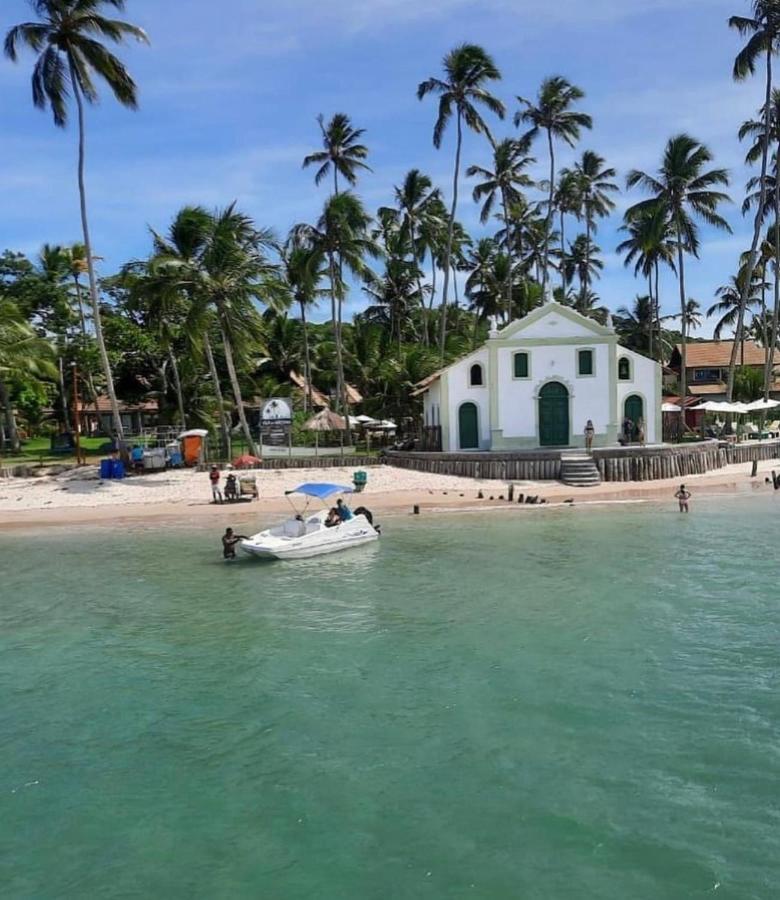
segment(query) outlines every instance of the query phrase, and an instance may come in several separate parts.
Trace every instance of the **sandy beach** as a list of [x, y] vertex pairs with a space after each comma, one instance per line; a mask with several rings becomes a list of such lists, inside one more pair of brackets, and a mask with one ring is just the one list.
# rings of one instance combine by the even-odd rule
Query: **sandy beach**
[[[329, 481], [350, 485], [354, 469], [348, 467], [328, 469], [264, 470], [255, 471], [260, 492], [259, 501], [217, 505], [212, 503], [208, 474], [191, 470], [162, 472], [115, 481], [101, 481], [94, 466], [51, 477], [0, 480], [0, 529], [89, 524], [111, 525], [129, 521], [162, 521], [186, 523], [205, 518], [242, 524], [264, 521], [291, 508], [284, 493], [305, 481]], [[370, 467], [367, 490], [353, 499], [353, 505], [361, 504], [378, 511], [411, 512], [415, 504], [424, 512], [461, 508], [508, 506], [508, 483], [424, 473], [386, 466]], [[515, 498], [520, 493], [542, 497], [549, 505], [566, 502], [618, 502], [667, 499], [670, 503], [677, 483], [670, 481], [608, 483], [592, 488], [572, 488], [557, 482], [514, 482]], [[695, 493], [727, 493], [772, 490], [764, 481], [778, 462], [768, 461], [759, 464], [757, 477], [751, 478], [751, 464], [734, 465], [705, 475], [689, 477], [686, 482]]]

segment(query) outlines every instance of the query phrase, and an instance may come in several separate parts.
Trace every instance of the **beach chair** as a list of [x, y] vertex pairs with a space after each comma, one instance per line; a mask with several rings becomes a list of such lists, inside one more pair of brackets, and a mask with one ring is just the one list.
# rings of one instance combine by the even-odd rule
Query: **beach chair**
[[259, 499], [259, 494], [257, 483], [256, 476], [252, 475], [241, 475], [239, 479], [239, 498], [249, 497], [251, 499]]

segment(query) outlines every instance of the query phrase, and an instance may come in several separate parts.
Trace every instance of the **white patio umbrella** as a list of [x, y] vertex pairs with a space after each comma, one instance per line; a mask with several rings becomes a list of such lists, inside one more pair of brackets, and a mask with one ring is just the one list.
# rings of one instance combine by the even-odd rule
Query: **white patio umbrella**
[[747, 410], [753, 412], [763, 412], [780, 407], [780, 401], [772, 400], [766, 400], [762, 398], [747, 404]]
[[663, 403], [661, 408], [663, 413], [676, 413], [681, 411], [681, 407], [676, 404], [667, 402]]
[[[372, 425], [377, 424], [377, 420], [367, 415], [363, 414], [353, 418], [356, 422], [362, 425]], [[354, 417], [350, 417], [351, 419]]]

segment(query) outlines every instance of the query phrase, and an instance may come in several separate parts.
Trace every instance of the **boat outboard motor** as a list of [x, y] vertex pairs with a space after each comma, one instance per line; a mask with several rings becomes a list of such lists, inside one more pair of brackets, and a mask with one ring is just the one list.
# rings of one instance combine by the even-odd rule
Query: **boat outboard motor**
[[378, 534], [381, 534], [381, 529], [379, 525], [374, 525], [372, 512], [366, 508], [362, 506], [354, 510], [354, 515], [363, 515]]

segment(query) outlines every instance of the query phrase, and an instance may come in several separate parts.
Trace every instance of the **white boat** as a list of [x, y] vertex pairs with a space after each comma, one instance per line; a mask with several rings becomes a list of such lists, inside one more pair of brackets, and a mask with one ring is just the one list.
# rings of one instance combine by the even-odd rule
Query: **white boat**
[[[373, 525], [370, 512], [361, 508], [352, 518], [330, 527], [325, 524], [329, 513], [327, 508], [313, 514], [306, 513], [311, 500], [307, 500], [304, 510], [278, 525], [254, 535], [242, 541], [240, 547], [248, 555], [261, 558], [290, 559], [302, 559], [336, 552], [376, 541], [379, 537], [379, 529]], [[325, 499], [336, 494], [351, 493], [353, 488], [330, 484], [306, 483], [287, 494], [303, 494], [310, 498]]]

